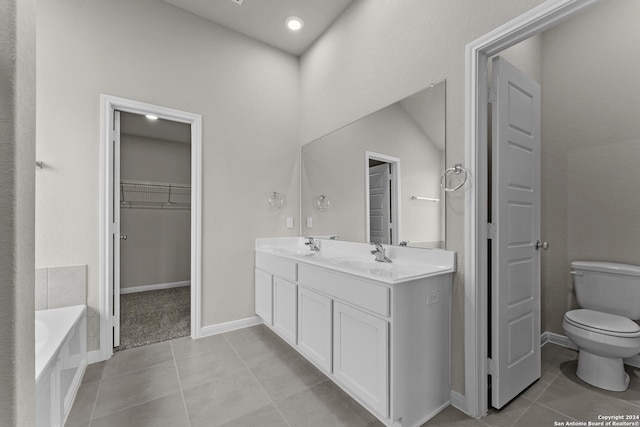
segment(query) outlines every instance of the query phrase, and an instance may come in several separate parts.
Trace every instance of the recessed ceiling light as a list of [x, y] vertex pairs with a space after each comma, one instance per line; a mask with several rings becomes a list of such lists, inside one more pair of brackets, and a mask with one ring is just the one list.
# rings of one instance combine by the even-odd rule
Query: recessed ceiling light
[[158, 118], [159, 117], [151, 114], [148, 114], [144, 116], [150, 120], [157, 120]]
[[297, 31], [301, 29], [304, 25], [304, 23], [302, 19], [296, 16], [291, 16], [286, 19], [286, 24], [289, 29], [293, 31]]

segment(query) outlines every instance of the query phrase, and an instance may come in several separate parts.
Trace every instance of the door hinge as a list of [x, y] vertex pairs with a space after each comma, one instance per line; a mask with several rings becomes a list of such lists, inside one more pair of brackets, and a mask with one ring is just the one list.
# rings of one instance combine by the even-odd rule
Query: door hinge
[[487, 238], [489, 239], [493, 239], [496, 237], [497, 229], [496, 224], [492, 223], [487, 223]]
[[496, 95], [495, 91], [492, 90], [492, 87], [489, 87], [488, 90], [488, 94], [487, 101], [489, 104], [493, 104], [496, 100]]
[[495, 375], [496, 373], [496, 365], [494, 361], [490, 358], [488, 358], [487, 361], [487, 369], [488, 375]]

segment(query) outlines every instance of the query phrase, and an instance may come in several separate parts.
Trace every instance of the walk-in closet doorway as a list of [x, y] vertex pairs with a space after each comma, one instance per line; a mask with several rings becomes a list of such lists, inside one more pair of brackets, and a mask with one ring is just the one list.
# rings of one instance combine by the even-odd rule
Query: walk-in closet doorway
[[191, 130], [188, 124], [159, 118], [150, 114], [146, 115], [115, 111], [119, 115], [120, 133], [120, 176], [119, 191], [120, 225], [120, 283], [119, 310], [120, 314], [119, 331], [114, 331], [114, 346], [118, 351], [190, 335], [190, 219], [191, 197]]
[[102, 155], [101, 261], [100, 265], [101, 307], [100, 352], [105, 360], [118, 350], [141, 346], [182, 336], [198, 337], [200, 326], [201, 234], [201, 116], [190, 113], [125, 99], [101, 95]]

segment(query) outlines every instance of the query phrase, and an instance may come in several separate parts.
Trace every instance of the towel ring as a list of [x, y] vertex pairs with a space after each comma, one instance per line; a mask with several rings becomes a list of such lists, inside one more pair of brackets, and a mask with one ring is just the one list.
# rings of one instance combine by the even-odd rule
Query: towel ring
[[[449, 192], [454, 191], [459, 189], [466, 183], [468, 176], [466, 169], [462, 166], [463, 165], [459, 163], [445, 170], [441, 176], [440, 181], [440, 185], [444, 190], [445, 192]], [[456, 174], [464, 173], [464, 179], [460, 184], [455, 187], [451, 188], [447, 188], [445, 182], [447, 174], [453, 172]]]

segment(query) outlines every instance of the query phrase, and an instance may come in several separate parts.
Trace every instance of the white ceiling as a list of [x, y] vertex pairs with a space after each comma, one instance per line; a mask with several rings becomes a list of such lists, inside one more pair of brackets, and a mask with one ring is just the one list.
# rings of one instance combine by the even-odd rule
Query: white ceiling
[[[167, 3], [216, 23], [240, 33], [298, 56], [302, 54], [354, 0], [244, 0], [240, 6], [233, 0], [162, 0]], [[291, 31], [285, 25], [285, 19], [290, 16], [299, 16], [304, 22], [304, 27], [298, 32]]]

